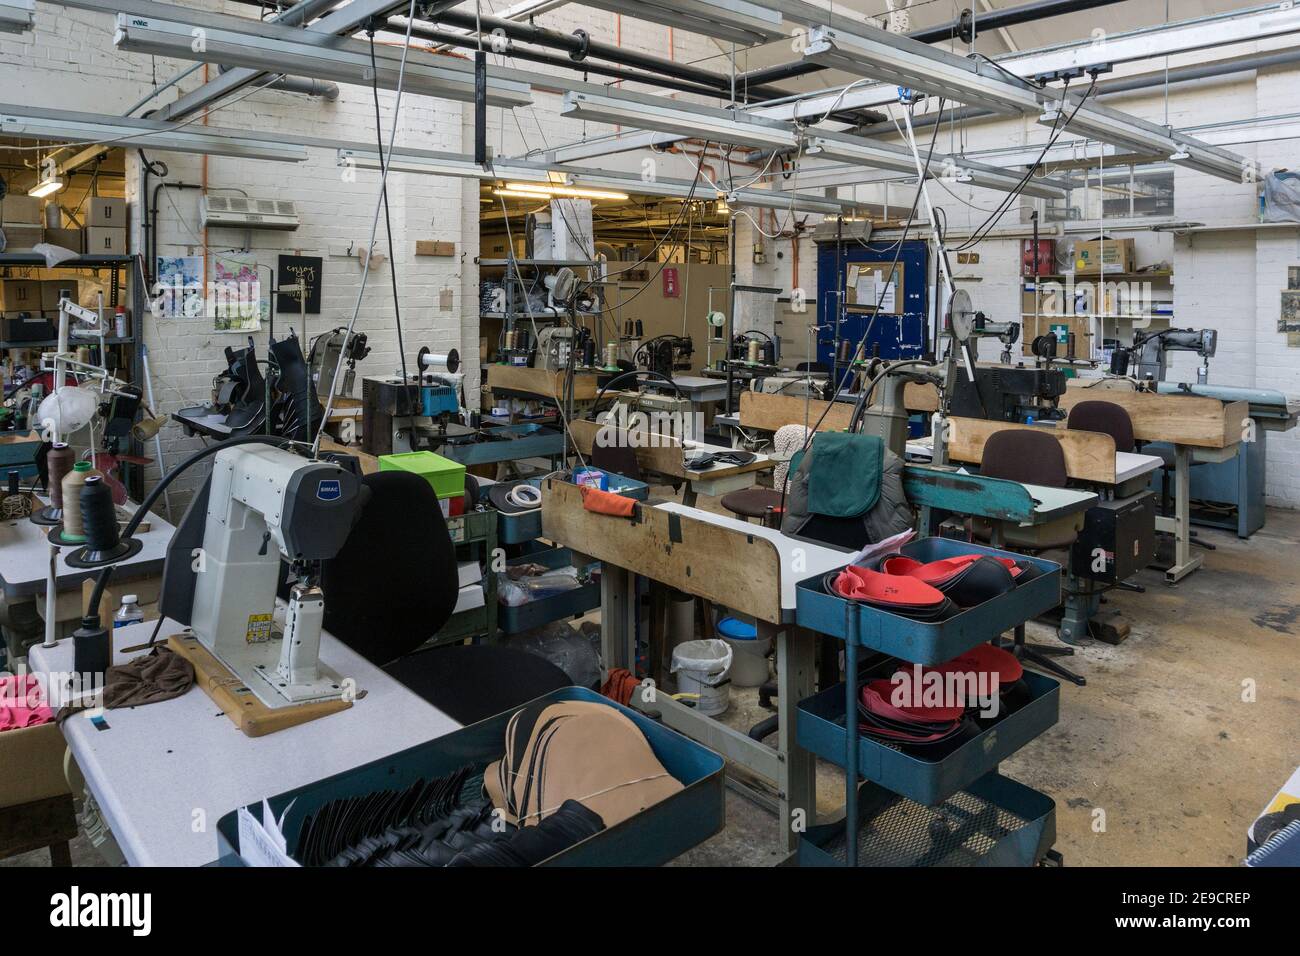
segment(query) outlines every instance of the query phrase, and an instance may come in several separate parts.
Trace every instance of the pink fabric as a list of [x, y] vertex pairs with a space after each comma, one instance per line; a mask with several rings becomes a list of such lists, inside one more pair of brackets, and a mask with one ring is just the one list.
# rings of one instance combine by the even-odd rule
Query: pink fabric
[[44, 702], [44, 694], [35, 674], [28, 674], [0, 677], [0, 732], [36, 726], [50, 722], [54, 719], [54, 713]]

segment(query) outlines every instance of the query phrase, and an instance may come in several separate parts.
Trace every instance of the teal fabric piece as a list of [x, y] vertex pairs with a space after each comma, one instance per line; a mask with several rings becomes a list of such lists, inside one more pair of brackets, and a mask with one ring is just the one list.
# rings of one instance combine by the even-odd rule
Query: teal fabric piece
[[809, 470], [808, 497], [808, 512], [826, 516], [845, 518], [859, 516], [873, 508], [879, 499], [884, 457], [884, 445], [881, 437], [843, 432], [822, 432], [815, 437], [812, 447], [813, 457]]

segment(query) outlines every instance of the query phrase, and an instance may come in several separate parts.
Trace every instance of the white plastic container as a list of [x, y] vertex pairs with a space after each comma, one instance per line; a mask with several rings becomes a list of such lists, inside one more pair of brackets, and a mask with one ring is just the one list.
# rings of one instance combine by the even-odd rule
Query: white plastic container
[[686, 641], [673, 649], [671, 671], [676, 676], [678, 693], [694, 695], [697, 710], [704, 716], [718, 716], [729, 708], [730, 670], [733, 658], [731, 647], [722, 639]]
[[770, 641], [758, 637], [755, 625], [731, 616], [718, 620], [717, 632], [733, 651], [733, 659], [730, 671], [731, 682], [738, 687], [757, 687], [767, 682], [770, 675], [767, 658]]

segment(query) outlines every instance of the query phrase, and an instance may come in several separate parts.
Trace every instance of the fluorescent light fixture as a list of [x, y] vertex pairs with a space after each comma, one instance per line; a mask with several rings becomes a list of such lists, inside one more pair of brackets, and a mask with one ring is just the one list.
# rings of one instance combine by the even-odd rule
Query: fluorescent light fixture
[[675, 133], [722, 143], [762, 148], [793, 148], [798, 141], [794, 128], [777, 123], [767, 125], [752, 119], [742, 119], [732, 111], [700, 107], [665, 99], [650, 103], [636, 99], [570, 91], [565, 95], [561, 112], [562, 116], [617, 125], [627, 125], [641, 129]]
[[[221, 27], [119, 13], [113, 43], [118, 50], [175, 57], [279, 73], [289, 73], [350, 84], [396, 89], [400, 72], [407, 92], [454, 100], [474, 101], [475, 71], [469, 62], [439, 55], [437, 65], [421, 61], [421, 51], [408, 58], [403, 74], [400, 61], [387, 51], [377, 55], [374, 68], [368, 52], [346, 40], [335, 40], [332, 46], [308, 41], [306, 31], [275, 27], [238, 17], [220, 16]], [[511, 108], [533, 103], [529, 84], [488, 74], [487, 101], [492, 106]]]
[[[505, 180], [520, 188], [540, 191], [555, 185], [547, 169], [497, 163], [486, 167], [474, 163], [471, 157], [458, 154], [392, 152], [386, 156], [389, 170], [395, 172], [484, 180]], [[377, 149], [339, 148], [337, 152], [337, 166], [378, 171], [382, 169]]]
[[545, 193], [533, 191], [529, 191], [506, 189], [493, 189], [492, 194], [498, 196], [509, 198], [517, 198], [534, 200], [540, 202], [549, 202], [553, 197]]
[[[825, 134], [810, 138], [805, 147], [808, 154], [871, 168], [877, 168], [913, 174], [914, 180], [917, 166], [910, 150], [843, 134]], [[1009, 192], [1016, 188], [1023, 176], [963, 158], [935, 154], [930, 160], [930, 174], [933, 179], [945, 174], [976, 186]], [[1022, 191], [1025, 195], [1058, 199], [1068, 195], [1068, 186], [1060, 182], [1031, 178]]]
[[1039, 100], [1035, 89], [1025, 81], [1013, 83], [1004, 74], [986, 75], [982, 70], [992, 73], [996, 69], [861, 23], [852, 34], [824, 27], [812, 27], [804, 54], [805, 59], [858, 76], [871, 78], [1005, 114], [1026, 114], [1039, 111]]
[[766, 189], [744, 189], [729, 191], [717, 188], [702, 179], [696, 182], [678, 179], [657, 178], [651, 181], [644, 181], [635, 175], [574, 170], [570, 177], [576, 185], [611, 188], [637, 194], [707, 202], [724, 201], [739, 206], [744, 205], [775, 209], [836, 215], [858, 208], [861, 204], [851, 200], [844, 200]]
[[159, 150], [275, 161], [300, 162], [307, 160], [307, 152], [304, 146], [283, 143], [274, 135], [212, 127], [192, 126], [184, 127], [148, 120], [14, 105], [0, 103], [0, 135], [28, 139], [130, 146]]
[[19, 34], [32, 30], [34, 23], [34, 0], [0, 0], [0, 32], [6, 33]]
[[28, 191], [29, 196], [35, 198], [44, 198], [63, 189], [66, 184], [62, 178], [56, 175], [42, 180], [39, 182]]
[[722, 40], [747, 46], [789, 36], [783, 27], [783, 18], [780, 13], [743, 0], [587, 0], [583, 5], [616, 13], [640, 20], [662, 24]]
[[603, 200], [626, 200], [630, 197], [626, 192], [618, 191], [590, 189], [554, 184], [545, 186], [515, 182], [507, 182], [505, 188], [514, 191], [532, 192], [554, 197], [581, 198]]

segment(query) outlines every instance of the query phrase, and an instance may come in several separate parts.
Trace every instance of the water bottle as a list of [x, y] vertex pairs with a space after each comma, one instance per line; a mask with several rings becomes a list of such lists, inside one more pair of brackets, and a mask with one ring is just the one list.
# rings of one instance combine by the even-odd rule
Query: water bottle
[[137, 602], [138, 598], [133, 594], [123, 595], [122, 604], [114, 616], [113, 625], [114, 629], [144, 621], [144, 612]]

